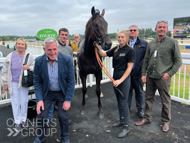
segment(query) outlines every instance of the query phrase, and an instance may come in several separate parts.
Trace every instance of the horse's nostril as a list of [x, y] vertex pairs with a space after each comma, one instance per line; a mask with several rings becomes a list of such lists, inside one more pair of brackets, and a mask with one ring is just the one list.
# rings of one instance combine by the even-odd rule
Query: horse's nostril
[[105, 44], [107, 47], [111, 47], [112, 43], [113, 42], [107, 42]]

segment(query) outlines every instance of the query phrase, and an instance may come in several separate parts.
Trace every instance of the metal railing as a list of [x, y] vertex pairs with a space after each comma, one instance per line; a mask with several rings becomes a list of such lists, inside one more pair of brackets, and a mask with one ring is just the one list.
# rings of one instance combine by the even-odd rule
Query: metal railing
[[[112, 73], [113, 75], [113, 70], [111, 64], [112, 66], [112, 58], [106, 57], [103, 62], [106, 67], [111, 75]], [[96, 84], [96, 80], [94, 75], [92, 74], [91, 74], [87, 76], [86, 85], [91, 87]], [[75, 89], [80, 88], [82, 87], [82, 83], [79, 77], [79, 70], [77, 65], [76, 68], [76, 72], [77, 78], [76, 78], [77, 80], [75, 84]], [[3, 98], [0, 98], [0, 105], [9, 103], [11, 102], [10, 97], [10, 95], [6, 92], [5, 98], [1, 99]], [[101, 83], [103, 83], [110, 82], [110, 79], [106, 76], [107, 75], [103, 73], [103, 80], [102, 78]], [[0, 66], [3, 66], [3, 64], [5, 60], [5, 58], [0, 58]], [[33, 99], [35, 98], [35, 94], [30, 94], [32, 95], [27, 97], [30, 99], [32, 98]], [[34, 55], [34, 58], [36, 58], [41, 55]], [[33, 90], [33, 87], [32, 87], [28, 90]], [[77, 60], [76, 56], [74, 59], [75, 60]], [[1, 88], [0, 90], [0, 96], [1, 94]]]
[[[187, 104], [190, 105], [190, 54], [188, 53], [181, 53], [183, 61], [183, 64], [179, 70], [172, 78], [172, 84], [170, 90], [171, 98], [176, 101], [182, 102]], [[110, 58], [106, 57], [103, 63], [106, 67], [111, 75], [113, 75], [112, 60], [112, 58]], [[35, 52], [33, 51], [39, 50], [38, 53], [43, 54], [44, 51], [43, 50], [41, 46], [36, 47], [28, 46], [28, 49], [30, 53], [32, 53], [34, 56], [34, 58], [38, 57], [40, 55], [37, 55], [33, 54]], [[88, 75], [87, 82], [87, 86], [91, 86], [96, 84], [95, 78], [94, 75]], [[78, 66], [76, 69], [77, 80], [75, 86], [75, 88], [81, 88], [82, 86], [81, 81], [79, 77], [79, 75]], [[6, 98], [2, 100], [2, 97], [0, 100], [0, 105], [2, 104], [9, 103], [11, 102], [8, 95], [6, 93]], [[111, 81], [106, 75], [106, 74], [103, 73], [103, 80], [100, 82], [103, 83]], [[3, 64], [5, 60], [5, 58], [0, 58], [0, 66], [3, 66]], [[29, 98], [36, 98], [35, 97], [35, 95], [32, 95], [32, 97], [30, 95]], [[74, 60], [77, 60], [77, 58], [74, 58]], [[0, 96], [1, 94], [1, 88], [0, 90]], [[35, 48], [35, 50], [31, 51]], [[158, 92], [155, 93], [158, 94]]]

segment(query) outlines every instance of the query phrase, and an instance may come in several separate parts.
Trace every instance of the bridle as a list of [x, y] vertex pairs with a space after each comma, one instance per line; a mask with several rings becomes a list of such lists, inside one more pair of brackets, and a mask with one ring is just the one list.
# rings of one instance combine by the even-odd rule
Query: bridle
[[101, 39], [100, 39], [104, 34], [103, 40], [107, 35], [108, 37], [108, 33], [106, 33], [106, 32], [101, 34], [94, 28], [93, 24], [93, 20], [91, 18], [91, 25], [94, 36], [95, 34], [96, 41], [100, 46], [101, 44]]

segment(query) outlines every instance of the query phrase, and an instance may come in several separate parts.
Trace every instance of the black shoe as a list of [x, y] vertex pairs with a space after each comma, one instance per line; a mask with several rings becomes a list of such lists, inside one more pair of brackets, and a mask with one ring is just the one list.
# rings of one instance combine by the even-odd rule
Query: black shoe
[[139, 109], [138, 112], [138, 114], [139, 118], [143, 118], [144, 113], [143, 109]]
[[123, 121], [119, 120], [119, 121], [113, 124], [113, 127], [116, 127], [123, 126], [124, 122], [123, 124]]
[[124, 126], [122, 132], [119, 133], [117, 137], [120, 138], [122, 138], [128, 135], [130, 131], [130, 128], [128, 126]]

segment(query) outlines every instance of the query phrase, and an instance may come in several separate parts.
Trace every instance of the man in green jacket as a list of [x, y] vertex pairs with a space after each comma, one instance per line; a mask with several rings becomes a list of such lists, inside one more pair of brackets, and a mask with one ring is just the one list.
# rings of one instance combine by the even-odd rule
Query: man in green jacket
[[166, 21], [158, 21], [155, 30], [157, 34], [157, 39], [151, 41], [148, 45], [143, 63], [142, 70], [142, 78], [143, 83], [146, 83], [145, 109], [145, 112], [142, 120], [136, 123], [135, 124], [135, 125], [140, 126], [151, 122], [151, 116], [153, 105], [156, 90], [158, 89], [161, 98], [162, 104], [162, 109], [161, 120], [163, 124], [162, 125], [162, 130], [165, 132], [169, 131], [169, 124], [171, 120], [171, 98], [169, 92], [171, 84], [171, 78], [178, 70], [182, 64], [181, 54], [180, 51], [179, 46], [177, 41], [166, 36], [166, 34], [168, 30], [168, 22]]

